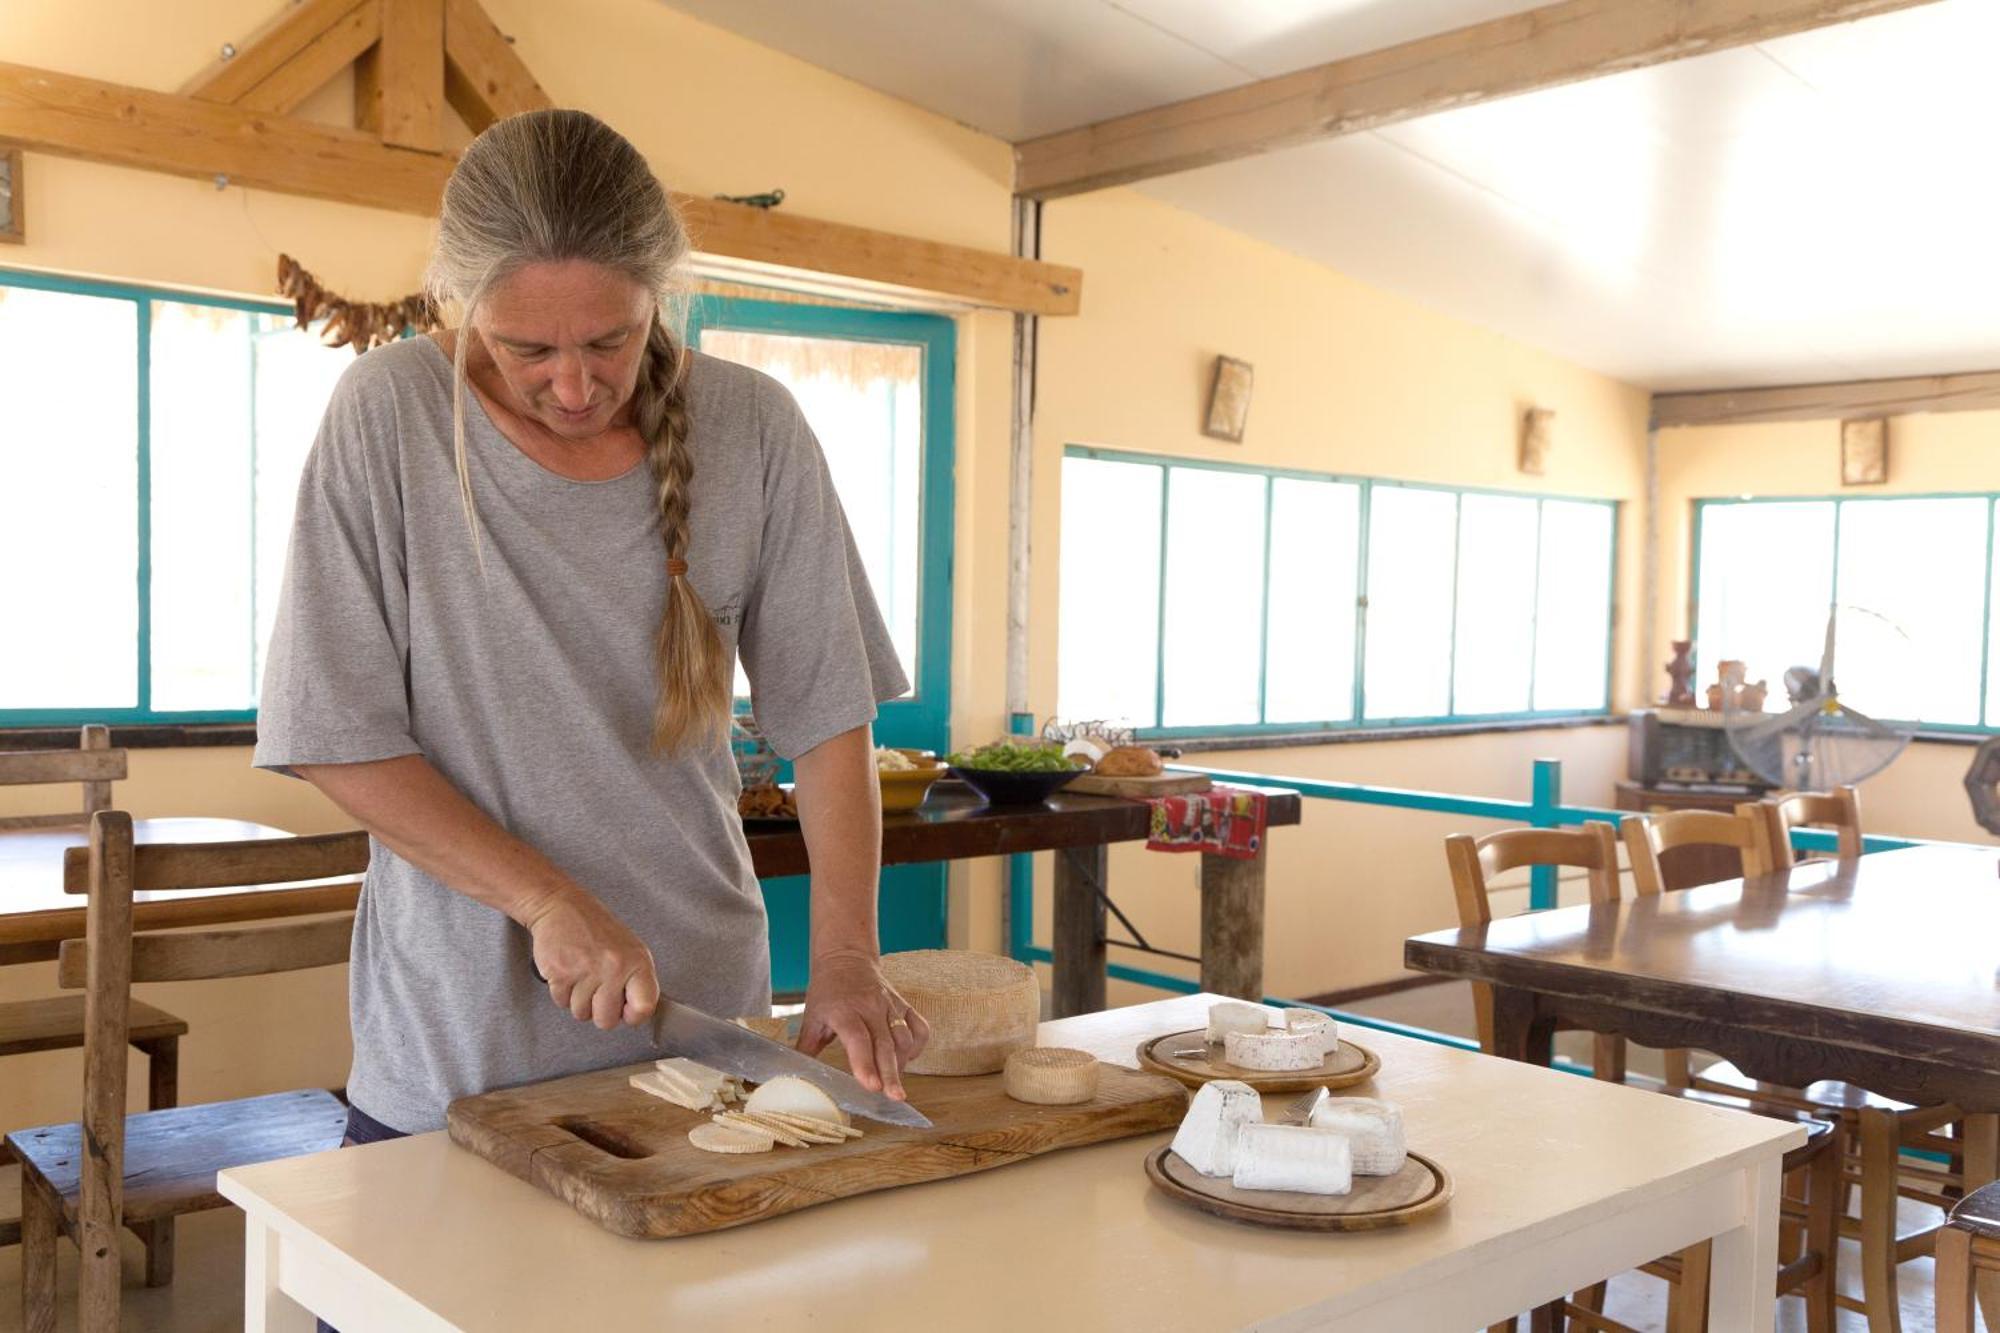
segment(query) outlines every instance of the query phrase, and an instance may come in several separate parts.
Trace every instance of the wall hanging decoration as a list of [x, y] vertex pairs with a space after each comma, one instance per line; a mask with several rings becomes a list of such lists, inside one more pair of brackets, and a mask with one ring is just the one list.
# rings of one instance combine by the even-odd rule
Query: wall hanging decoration
[[1545, 474], [1551, 443], [1551, 427], [1555, 413], [1553, 409], [1538, 407], [1529, 407], [1524, 415], [1519, 446], [1518, 469], [1524, 474], [1540, 476]]
[[1888, 466], [1888, 421], [1884, 418], [1846, 421], [1841, 422], [1841, 479], [1843, 485], [1876, 485], [1886, 483]]
[[352, 346], [357, 355], [375, 346], [399, 339], [406, 329], [421, 333], [441, 327], [436, 311], [427, 295], [413, 294], [389, 303], [354, 302], [325, 290], [317, 279], [288, 255], [279, 256], [278, 285], [280, 293], [293, 301], [297, 326], [303, 330], [322, 317], [326, 322], [320, 333], [321, 341], [330, 347]]
[[22, 184], [23, 172], [22, 154], [20, 149], [0, 149], [0, 242], [23, 243], [25, 239]]
[[1253, 371], [1251, 363], [1225, 356], [1218, 356], [1215, 362], [1205, 422], [1201, 431], [1206, 435], [1236, 443], [1242, 442], [1252, 393]]

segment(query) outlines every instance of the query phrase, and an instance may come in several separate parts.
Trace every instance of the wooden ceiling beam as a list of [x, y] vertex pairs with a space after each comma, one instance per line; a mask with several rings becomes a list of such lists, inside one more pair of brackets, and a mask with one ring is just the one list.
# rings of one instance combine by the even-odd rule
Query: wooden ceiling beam
[[380, 39], [380, 0], [364, 0], [232, 104], [242, 109], [286, 116], [313, 94], [362, 57]]
[[1935, 0], [1566, 0], [1543, 7], [1176, 103], [1016, 144], [1016, 194], [1044, 200], [1115, 186], [1379, 127], [1437, 112], [1727, 49], [1927, 3]]
[[505, 37], [476, 0], [445, 0], [444, 20], [445, 95], [450, 105], [476, 134], [498, 119], [524, 112], [549, 108], [553, 103]]
[[366, 134], [155, 91], [0, 62], [0, 137], [33, 149], [117, 165], [206, 179], [222, 175], [236, 184], [434, 217], [453, 162], [449, 156], [395, 149]]
[[2000, 409], [2000, 370], [1928, 376], [1888, 378], [1789, 386], [1654, 394], [1651, 401], [1652, 421], [1656, 428], [1771, 422], [1873, 418], [1935, 412]]
[[233, 105], [349, 15], [366, 0], [304, 0], [289, 7], [231, 48], [235, 54], [218, 58], [180, 89], [183, 95], [209, 101]]
[[381, 0], [381, 43], [357, 63], [355, 118], [357, 128], [378, 134], [385, 144], [426, 152], [439, 152], [443, 146], [443, 111], [445, 103], [445, 25], [443, 0]]

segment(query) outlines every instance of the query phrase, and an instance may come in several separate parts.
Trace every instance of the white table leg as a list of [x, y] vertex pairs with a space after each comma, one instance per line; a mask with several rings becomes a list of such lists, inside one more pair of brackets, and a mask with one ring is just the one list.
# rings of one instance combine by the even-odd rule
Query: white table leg
[[1745, 1170], [1746, 1217], [1743, 1225], [1716, 1236], [1713, 1241], [1710, 1296], [1710, 1333], [1772, 1333], [1775, 1317], [1775, 1276], [1777, 1264], [1782, 1169], [1781, 1158], [1774, 1156]]
[[245, 1216], [245, 1278], [243, 1324], [246, 1333], [315, 1333], [317, 1322], [311, 1313], [279, 1289], [282, 1241], [278, 1231], [247, 1212]]

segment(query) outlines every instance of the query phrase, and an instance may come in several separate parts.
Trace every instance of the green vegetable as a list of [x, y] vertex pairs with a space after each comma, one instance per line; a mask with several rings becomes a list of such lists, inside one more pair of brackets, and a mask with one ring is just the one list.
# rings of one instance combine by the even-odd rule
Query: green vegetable
[[1079, 763], [1063, 753], [1060, 747], [1046, 744], [1020, 744], [997, 742], [966, 752], [954, 752], [945, 761], [954, 767], [979, 771], [1034, 772], [1065, 772], [1077, 767]]

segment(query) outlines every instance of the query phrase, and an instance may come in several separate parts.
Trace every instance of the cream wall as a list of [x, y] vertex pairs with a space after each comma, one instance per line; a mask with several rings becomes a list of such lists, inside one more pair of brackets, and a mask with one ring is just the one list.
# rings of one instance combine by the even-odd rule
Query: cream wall
[[[1892, 420], [1888, 482], [1881, 486], [1842, 488], [1839, 471], [1839, 422], [1834, 420], [1673, 429], [1660, 432], [1658, 444], [1662, 536], [1660, 552], [1661, 586], [1656, 641], [1662, 646], [1691, 632], [1693, 506], [1696, 499], [1747, 496], [1828, 496], [2000, 491], [2000, 411], [1911, 415]], [[1972, 753], [1966, 744], [1918, 742], [1889, 768], [1862, 786], [1864, 823], [1873, 832], [1987, 843], [1993, 839], [1974, 822], [1960, 784]]]

